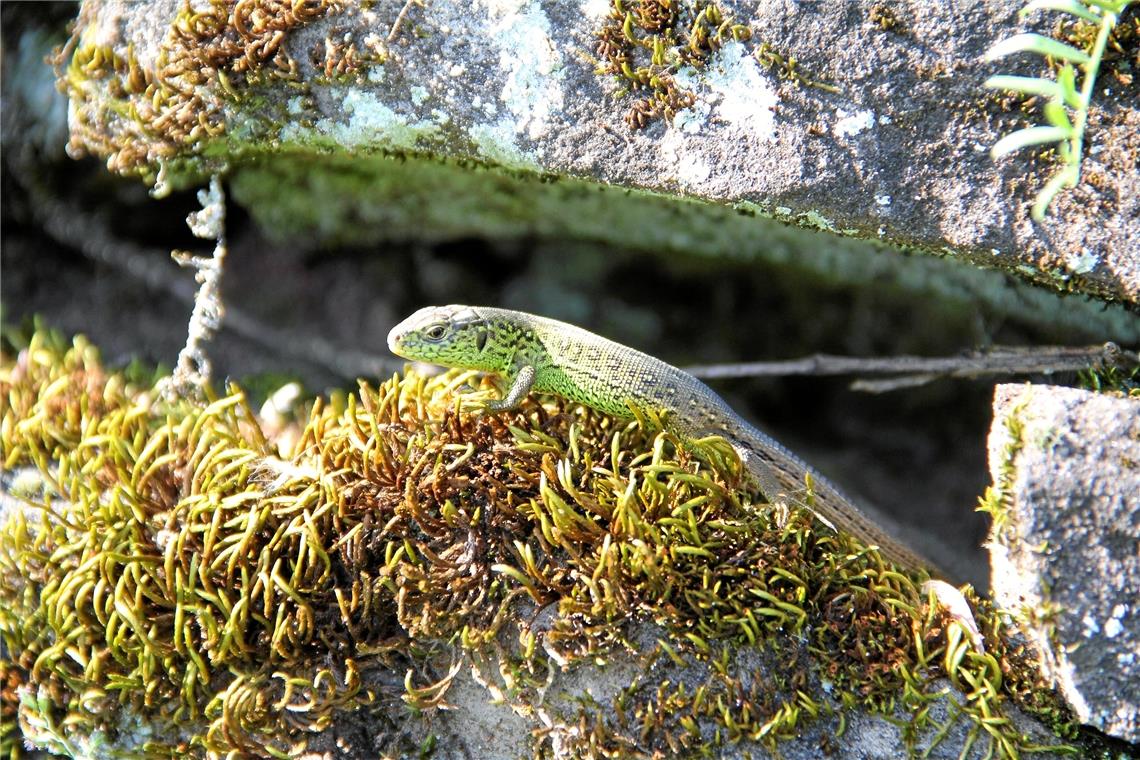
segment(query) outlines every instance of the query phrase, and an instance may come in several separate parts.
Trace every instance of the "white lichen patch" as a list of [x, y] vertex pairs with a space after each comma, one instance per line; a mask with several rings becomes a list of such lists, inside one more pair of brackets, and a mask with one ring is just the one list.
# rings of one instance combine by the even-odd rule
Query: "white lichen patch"
[[324, 118], [317, 121], [312, 130], [293, 122], [282, 127], [279, 138], [284, 142], [308, 143], [317, 136], [329, 139], [341, 146], [348, 148], [364, 147], [410, 149], [418, 147], [421, 142], [435, 137], [440, 131], [439, 125], [430, 121], [411, 121], [382, 102], [375, 94], [357, 89], [348, 89], [343, 96], [341, 111], [348, 120]]
[[1124, 632], [1124, 629], [1122, 621], [1128, 611], [1128, 606], [1121, 604], [1115, 604], [1112, 610], [1111, 616], [1106, 622], [1104, 627], [1105, 635], [1109, 638], [1114, 638]]
[[1090, 638], [1099, 634], [1101, 630], [1099, 623], [1093, 617], [1086, 613], [1081, 620], [1084, 631], [1084, 635], [1086, 638]]
[[773, 140], [776, 134], [774, 109], [778, 102], [777, 93], [763, 74], [755, 59], [748, 55], [747, 48], [739, 42], [731, 41], [722, 46], [706, 67], [700, 70], [685, 66], [677, 73], [675, 79], [680, 87], [693, 91], [698, 100], [715, 104], [715, 114], [719, 120], [746, 131], [765, 141]]
[[674, 117], [672, 125], [675, 129], [688, 134], [696, 134], [704, 127], [713, 107], [708, 101], [699, 100], [689, 108], [679, 111]]
[[501, 100], [516, 119], [516, 131], [525, 133], [534, 141], [546, 134], [552, 115], [563, 108], [562, 74], [563, 62], [550, 34], [550, 20], [536, 2], [523, 3], [489, 0], [486, 6], [493, 21], [487, 37], [499, 45], [499, 64], [504, 75], [504, 82], [500, 95]]
[[1100, 255], [1091, 252], [1086, 248], [1077, 253], [1075, 252], [1068, 254], [1065, 258], [1065, 265], [1071, 273], [1080, 275], [1089, 273], [1099, 265], [1100, 261]]
[[496, 122], [477, 124], [468, 129], [468, 135], [481, 155], [488, 160], [508, 168], [534, 170], [540, 169], [538, 161], [519, 146], [516, 139], [515, 120], [505, 117]]
[[873, 111], [869, 110], [850, 112], [840, 109], [836, 113], [838, 118], [832, 128], [833, 133], [838, 137], [848, 137], [856, 135], [875, 126], [876, 119]]
[[[660, 153], [674, 168], [673, 176], [682, 188], [691, 189], [698, 187], [707, 182], [712, 174], [712, 168], [708, 161], [696, 150], [691, 147], [692, 138], [687, 136], [679, 129], [669, 129], [659, 143]], [[695, 144], [700, 144], [698, 139]]]
[[609, 14], [613, 6], [610, 0], [585, 0], [581, 6], [582, 15], [588, 19], [596, 20], [601, 19]]

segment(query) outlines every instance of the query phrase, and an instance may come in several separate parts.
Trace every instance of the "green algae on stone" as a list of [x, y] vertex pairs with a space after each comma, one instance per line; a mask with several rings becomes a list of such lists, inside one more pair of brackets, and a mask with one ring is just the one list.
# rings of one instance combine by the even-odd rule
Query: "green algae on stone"
[[[318, 399], [292, 432], [290, 451], [268, 438], [241, 389], [172, 402], [103, 368], [93, 347], [37, 333], [25, 349], [0, 363], [0, 447], [7, 493], [0, 531], [0, 633], [9, 656], [0, 663], [5, 704], [0, 745], [11, 749], [24, 740], [52, 751], [113, 757], [223, 756], [283, 756], [303, 750], [311, 737], [348, 712], [389, 721], [396, 754], [412, 753], [424, 738], [418, 715], [439, 708], [463, 662], [484, 673], [489, 693], [523, 712], [554, 711], [576, 730], [557, 739], [574, 756], [623, 757], [659, 753], [699, 754], [750, 742], [771, 749], [835, 707], [908, 714], [910, 742], [934, 732], [933, 744], [959, 720], [997, 756], [1012, 757], [1032, 746], [1002, 715], [1011, 694], [1040, 690], [1030, 673], [1007, 667], [999, 621], [979, 602], [988, 655], [974, 652], [956, 624], [945, 625], [915, 585], [922, 580], [891, 567], [875, 551], [813, 523], [811, 513], [756, 503], [719, 439], [683, 448], [651, 419], [627, 425], [552, 398], [531, 399], [516, 413], [478, 417], [460, 411], [465, 384], [490, 392], [490, 382], [459, 371], [428, 378], [411, 373], [330, 401]], [[554, 678], [634, 651], [644, 654], [613, 695], [559, 700], [547, 692]], [[956, 684], [958, 712], [937, 728], [927, 718], [941, 676]], [[775, 655], [782, 665], [770, 681], [753, 677], [756, 658]], [[555, 739], [535, 722], [534, 752], [547, 756]], [[644, 624], [656, 625], [656, 640], [637, 641]], [[6, 485], [12, 473], [30, 473], [19, 490]]]

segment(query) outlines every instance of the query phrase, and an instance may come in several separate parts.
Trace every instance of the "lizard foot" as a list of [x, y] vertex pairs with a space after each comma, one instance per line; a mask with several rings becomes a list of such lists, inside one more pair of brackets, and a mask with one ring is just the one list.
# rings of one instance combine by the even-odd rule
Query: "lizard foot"
[[945, 581], [932, 579], [922, 583], [921, 590], [931, 596], [935, 605], [948, 615], [950, 623], [958, 625], [971, 641], [975, 650], [980, 654], [985, 654], [984, 642], [970, 607], [961, 591]]
[[497, 399], [488, 399], [485, 394], [473, 393], [463, 395], [459, 401], [459, 412], [475, 416], [479, 416], [495, 413], [502, 410], [496, 406]]

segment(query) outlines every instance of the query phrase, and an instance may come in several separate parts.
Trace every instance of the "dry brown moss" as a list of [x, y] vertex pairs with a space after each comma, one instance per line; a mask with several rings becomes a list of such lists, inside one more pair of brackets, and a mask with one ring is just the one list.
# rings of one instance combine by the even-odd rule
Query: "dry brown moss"
[[[210, 0], [203, 11], [185, 0], [164, 37], [153, 65], [142, 65], [129, 45], [125, 50], [98, 43], [97, 5], [82, 8], [71, 39], [55, 56], [61, 85], [71, 100], [73, 112], [69, 150], [73, 155], [92, 153], [106, 158], [112, 172], [153, 174], [160, 161], [176, 157], [225, 132], [225, 100], [243, 97], [252, 87], [271, 79], [299, 81], [297, 62], [286, 52], [285, 41], [298, 29], [340, 8], [337, 0]], [[331, 67], [336, 71], [346, 70], [345, 54]]]
[[[600, 705], [584, 695], [560, 713], [559, 747], [578, 756], [638, 756], [654, 752], [699, 753], [745, 741], [774, 746], [835, 705], [905, 713], [920, 737], [935, 677], [946, 675], [960, 687], [961, 718], [999, 754], [1013, 755], [1027, 742], [1000, 715], [1010, 689], [1027, 676], [1004, 667], [1005, 646], [990, 616], [981, 617], [991, 654], [974, 653], [956, 625], [945, 629], [909, 576], [887, 565], [876, 552], [819, 527], [809, 513], [756, 505], [716, 441], [683, 449], [652, 422], [629, 425], [553, 399], [531, 400], [517, 413], [478, 418], [458, 411], [461, 385], [480, 382], [470, 374], [398, 377], [335, 402], [316, 400], [291, 452], [278, 452], [237, 387], [220, 397], [164, 404], [155, 393], [103, 370], [93, 349], [80, 340], [69, 348], [42, 334], [0, 366], [0, 442], [8, 495], [23, 494], [0, 526], [0, 633], [7, 648], [0, 688], [18, 695], [18, 727], [5, 709], [0, 745], [11, 750], [22, 736], [53, 751], [151, 757], [180, 753], [267, 756], [299, 751], [308, 736], [351, 710], [393, 726], [391, 751], [412, 752], [424, 730], [414, 717], [441, 704], [459, 664], [468, 661], [491, 675], [508, 704], [538, 710], [554, 673], [634, 652], [638, 671], [611, 701]], [[771, 678], [755, 678], [755, 658], [766, 651], [779, 659]], [[536, 731], [536, 753], [550, 751], [553, 727]], [[820, 681], [832, 684], [834, 699], [817, 692]]]

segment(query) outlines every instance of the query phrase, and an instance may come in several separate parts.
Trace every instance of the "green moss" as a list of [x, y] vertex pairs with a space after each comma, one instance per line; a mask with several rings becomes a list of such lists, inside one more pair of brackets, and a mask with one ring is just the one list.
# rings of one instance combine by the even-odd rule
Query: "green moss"
[[867, 17], [870, 22], [876, 25], [885, 32], [889, 32], [897, 34], [905, 34], [907, 31], [905, 24], [898, 18], [898, 13], [896, 9], [887, 3], [876, 3], [869, 9]]
[[[355, 710], [382, 716], [394, 727], [395, 754], [419, 753], [423, 731], [400, 730], [441, 705], [464, 662], [480, 666], [506, 702], [519, 708], [555, 710], [574, 730], [558, 737], [563, 752], [617, 757], [644, 752], [704, 753], [735, 744], [774, 746], [838, 706], [904, 715], [914, 745], [943, 735], [926, 716], [941, 694], [933, 679], [947, 677], [960, 689], [944, 731], [961, 720], [999, 756], [1016, 756], [1029, 742], [1000, 716], [1020, 684], [993, 611], [976, 599], [989, 654], [974, 652], [956, 624], [946, 624], [908, 576], [850, 537], [827, 532], [808, 512], [759, 504], [744, 486], [737, 463], [716, 438], [684, 449], [651, 419], [628, 425], [552, 398], [531, 399], [516, 413], [478, 418], [458, 411], [461, 386], [489, 387], [471, 373], [399, 377], [333, 400], [318, 400], [282, 439], [269, 438], [240, 390], [167, 404], [151, 389], [104, 370], [93, 347], [37, 333], [17, 357], [6, 353], [0, 368], [0, 451], [6, 472], [32, 472], [0, 528], [0, 632], [10, 658], [0, 662], [2, 746], [10, 749], [23, 739], [58, 752], [165, 758], [172, 753], [277, 756], [303, 749], [308, 734]], [[623, 657], [636, 652], [612, 695], [574, 691], [561, 701], [547, 692], [554, 674]], [[779, 661], [770, 680], [753, 678], [758, 657]], [[535, 752], [549, 752], [553, 738], [539, 730]], [[651, 625], [656, 641], [636, 640]]]
[[1140, 399], [1140, 366], [1134, 366], [1108, 364], [1104, 366], [1092, 368], [1079, 374], [1080, 387], [1097, 392], [1118, 394]]
[[[681, 0], [612, 0], [610, 12], [596, 33], [596, 74], [615, 78], [619, 98], [629, 94], [637, 96], [624, 117], [630, 129], [640, 129], [658, 119], [671, 119], [680, 111], [695, 104], [694, 94], [679, 85], [674, 77], [685, 67], [698, 71], [706, 66], [712, 54], [728, 41], [744, 42], [752, 38], [752, 29], [746, 24], [738, 23], [716, 3], [699, 0], [688, 2]], [[786, 81], [835, 93], [839, 88], [804, 76], [794, 56], [784, 56], [764, 41], [752, 53], [760, 65]]]
[[[1120, 87], [1127, 88], [1133, 85], [1140, 62], [1140, 14], [1126, 12], [1110, 32], [1100, 70], [1100, 77], [1110, 76]], [[1091, 49], [1099, 31], [1099, 25], [1076, 17], [1061, 15], [1056, 20], [1053, 36], [1081, 50]]]
[[611, 10], [600, 29], [596, 33], [598, 62], [595, 73], [616, 78], [620, 94], [634, 93], [639, 96], [627, 112], [624, 120], [633, 129], [641, 128], [658, 118], [671, 119], [677, 112], [694, 105], [694, 95], [678, 85], [673, 76], [684, 67], [703, 68], [711, 54], [728, 40], [749, 40], [752, 31], [745, 25], [738, 24], [715, 3], [699, 0], [690, 4], [679, 0], [612, 0]]
[[762, 42], [755, 49], [753, 56], [761, 66], [770, 71], [774, 71], [781, 80], [787, 81], [799, 86], [810, 87], [835, 94], [842, 92], [839, 87], [815, 79], [805, 74], [794, 56], [781, 54], [767, 42]]

